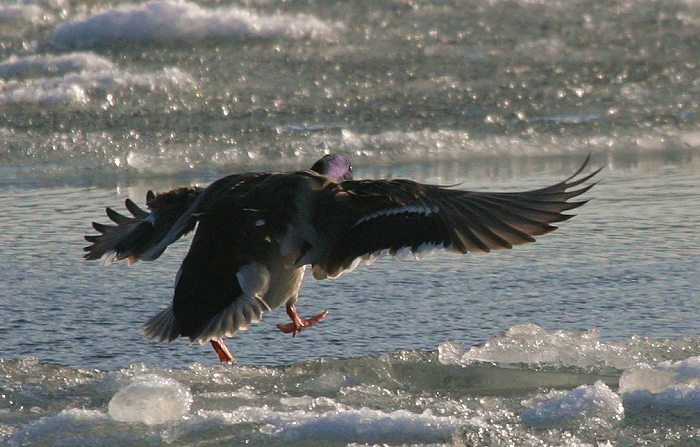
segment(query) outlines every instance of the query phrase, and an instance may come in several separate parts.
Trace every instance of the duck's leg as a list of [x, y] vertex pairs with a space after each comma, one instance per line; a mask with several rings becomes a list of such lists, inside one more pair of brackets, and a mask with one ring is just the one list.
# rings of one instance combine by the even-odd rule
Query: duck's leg
[[217, 339], [219, 340], [211, 339], [210, 342], [213, 348], [218, 355], [219, 359], [222, 364], [231, 364], [235, 362], [235, 359], [230, 352], [224, 343], [223, 339]]
[[308, 319], [304, 319], [298, 315], [295, 305], [291, 304], [287, 304], [286, 311], [292, 321], [292, 323], [284, 325], [285, 324], [278, 324], [276, 325], [279, 330], [285, 333], [290, 333], [294, 336], [304, 328], [312, 326], [319, 322], [327, 316], [328, 311], [324, 311], [321, 313]]

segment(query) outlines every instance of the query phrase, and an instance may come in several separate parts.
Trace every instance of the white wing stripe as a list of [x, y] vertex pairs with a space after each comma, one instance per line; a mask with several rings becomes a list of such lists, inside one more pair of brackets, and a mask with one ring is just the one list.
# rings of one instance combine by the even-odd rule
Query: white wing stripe
[[390, 216], [400, 214], [420, 214], [428, 216], [439, 212], [439, 206], [433, 206], [430, 207], [421, 205], [406, 205], [406, 206], [377, 211], [363, 217], [356, 222], [353, 227], [357, 226], [364, 222], [381, 217]]

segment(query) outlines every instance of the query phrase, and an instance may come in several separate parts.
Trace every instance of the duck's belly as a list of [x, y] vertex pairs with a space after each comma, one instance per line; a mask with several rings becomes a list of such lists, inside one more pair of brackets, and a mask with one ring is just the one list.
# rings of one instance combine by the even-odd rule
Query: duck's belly
[[272, 309], [288, 304], [294, 304], [297, 300], [299, 292], [305, 271], [305, 266], [299, 268], [289, 267], [282, 265], [274, 265], [269, 267], [270, 277], [269, 287], [263, 299], [268, 305]]

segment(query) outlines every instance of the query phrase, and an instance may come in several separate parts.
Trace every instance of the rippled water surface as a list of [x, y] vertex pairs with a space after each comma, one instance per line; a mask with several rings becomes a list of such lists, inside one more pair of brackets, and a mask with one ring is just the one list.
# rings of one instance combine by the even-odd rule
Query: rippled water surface
[[[0, 444], [7, 445], [404, 445], [694, 445], [700, 443], [700, 259], [697, 224], [700, 220], [699, 102], [700, 6], [696, 1], [463, 1], [301, 2], [155, 1], [118, 6], [114, 2], [49, 0], [0, 1]], [[91, 232], [90, 221], [104, 221], [104, 206], [120, 208], [128, 196], [142, 204], [147, 190], [161, 191], [188, 183], [205, 184], [226, 173], [255, 169], [298, 169], [330, 151], [349, 154], [359, 178], [402, 177], [471, 189], [514, 191], [548, 185], [571, 175], [589, 153], [594, 167], [606, 167], [577, 216], [534, 244], [486, 255], [439, 255], [423, 261], [385, 259], [329, 282], [306, 279], [298, 308], [304, 316], [330, 310], [327, 320], [291, 339], [273, 327], [288, 318], [279, 310], [228, 342], [240, 365], [220, 367], [209, 346], [149, 343], [141, 336], [141, 324], [170, 302], [174, 277], [191, 239], [177, 242], [155, 263], [101, 265], [82, 261], [83, 235]]]

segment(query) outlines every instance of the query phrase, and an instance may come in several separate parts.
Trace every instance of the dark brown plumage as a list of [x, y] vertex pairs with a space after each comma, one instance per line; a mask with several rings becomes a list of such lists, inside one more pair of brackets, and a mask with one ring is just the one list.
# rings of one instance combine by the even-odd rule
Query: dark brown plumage
[[237, 174], [222, 178], [206, 188], [186, 187], [155, 195], [149, 191], [146, 201], [150, 214], [127, 199], [126, 207], [133, 217], [124, 216], [108, 208], [107, 215], [116, 225], [93, 224], [101, 235], [85, 237], [92, 245], [85, 248], [89, 260], [107, 256], [131, 261], [156, 259], [170, 244], [197, 226], [195, 237], [178, 273], [173, 304], [151, 319], [145, 326], [145, 335], [165, 343], [181, 336], [203, 343], [210, 340], [223, 362], [232, 360], [221, 339], [260, 320], [263, 314], [285, 304], [293, 324], [277, 326], [283, 331], [294, 333], [321, 320], [325, 312], [307, 320], [298, 317], [295, 307], [306, 265], [310, 265], [316, 279], [332, 278], [387, 253], [399, 257], [410, 254], [420, 257], [432, 250], [445, 250], [458, 253], [487, 252], [535, 241], [534, 237], [555, 230], [553, 224], [571, 218], [566, 212], [587, 202], [571, 200], [591, 189], [594, 184], [586, 185], [600, 170], [578, 178], [588, 161], [567, 180], [545, 188], [515, 193], [476, 192], [419, 183], [409, 180], [353, 180], [350, 163], [345, 156], [329, 155], [318, 161], [313, 170], [290, 173], [259, 173]]

